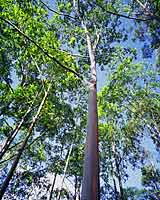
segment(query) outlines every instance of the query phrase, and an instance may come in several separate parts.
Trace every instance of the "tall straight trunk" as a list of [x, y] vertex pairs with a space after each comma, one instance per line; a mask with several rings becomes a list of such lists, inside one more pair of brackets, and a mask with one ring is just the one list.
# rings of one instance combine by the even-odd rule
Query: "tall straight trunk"
[[80, 186], [78, 186], [78, 200], [82, 200], [81, 199], [80, 193], [81, 195], [80, 190]]
[[53, 193], [54, 189], [55, 181], [56, 181], [57, 173], [55, 173], [52, 184], [51, 191], [49, 197], [49, 199], [47, 200], [52, 200]]
[[33, 129], [35, 124], [36, 123], [42, 109], [44, 105], [48, 95], [51, 85], [52, 84], [50, 84], [47, 90], [46, 92], [45, 90], [45, 93], [40, 105], [39, 106], [39, 107], [35, 116], [33, 117], [32, 122], [29, 128], [28, 133], [22, 144], [18, 150], [17, 155], [16, 155], [12, 165], [8, 173], [6, 178], [3, 183], [1, 187], [0, 194], [0, 200], [2, 199], [5, 192], [8, 186], [10, 181], [11, 181], [12, 177], [14, 174], [14, 172], [17, 166], [22, 154], [27, 144], [28, 140], [32, 134]]
[[92, 82], [90, 89], [88, 111], [88, 129], [87, 136], [85, 153], [84, 170], [83, 174], [82, 193], [82, 200], [99, 200], [99, 167], [98, 138], [98, 126], [97, 121], [98, 123], [97, 114], [97, 104], [96, 85]]
[[98, 200], [100, 199], [99, 188], [100, 187], [99, 180], [99, 161], [98, 140], [98, 124], [97, 103], [97, 90], [96, 86], [97, 82], [96, 77], [96, 69], [95, 50], [93, 46], [92, 47], [91, 39], [87, 30], [86, 26], [84, 26], [86, 33], [88, 49], [90, 58], [91, 68], [91, 77], [89, 91], [88, 112], [88, 126], [86, 143], [85, 154], [84, 166], [83, 177], [82, 188], [81, 199], [84, 200]]
[[114, 177], [112, 177], [113, 181], [114, 189], [115, 196], [115, 200], [118, 200], [118, 194], [116, 185], [116, 181]]
[[[115, 195], [115, 200], [119, 200], [119, 194], [117, 190], [116, 179], [115, 170], [114, 169], [113, 162], [111, 162], [111, 174], [113, 182], [114, 191]], [[111, 152], [109, 148], [109, 160], [113, 161], [112, 160], [113, 154], [113, 142], [111, 148], [112, 146], [112, 148]]]

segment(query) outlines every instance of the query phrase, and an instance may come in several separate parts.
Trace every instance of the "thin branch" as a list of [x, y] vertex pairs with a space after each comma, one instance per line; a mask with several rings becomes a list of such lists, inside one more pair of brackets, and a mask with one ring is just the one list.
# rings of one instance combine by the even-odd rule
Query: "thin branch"
[[142, 4], [142, 2], [138, 0], [136, 0], [144, 10], [146, 10], [146, 6]]
[[112, 15], [113, 15], [125, 18], [134, 20], [139, 21], [148, 21], [153, 19], [153, 17], [148, 18], [144, 19], [133, 17], [125, 15], [118, 13], [116, 13], [112, 11], [110, 11], [106, 9], [100, 5], [98, 4], [94, 4], [98, 6], [102, 9], [102, 10]]
[[18, 122], [15, 128], [10, 131], [12, 132], [10, 132], [8, 137], [5, 142], [5, 143], [2, 148], [0, 152], [0, 159], [2, 159], [2, 158], [8, 149], [12, 142], [14, 140], [22, 126], [25, 120], [28, 115], [32, 111], [34, 103], [39, 94], [41, 94], [41, 90], [40, 93], [37, 92], [34, 99], [33, 100], [31, 104], [21, 119], [20, 122]]
[[[27, 145], [26, 149], [33, 145], [33, 144], [43, 136], [45, 135], [45, 132], [43, 132], [40, 136], [36, 137], [31, 143]], [[0, 165], [4, 163], [5, 162], [6, 162], [12, 158], [13, 158], [18, 154], [13, 154], [15, 155], [12, 155], [8, 158], [1, 161], [0, 160]], [[13, 146], [8, 149], [8, 150], [12, 150], [10, 149], [14, 148], [20, 144], [22, 144], [23, 141], [21, 141], [17, 143]]]
[[13, 131], [13, 127], [9, 124], [5, 118], [3, 119], [7, 126]]
[[66, 50], [59, 49], [59, 51], [63, 52], [71, 56], [75, 57], [79, 57], [88, 59], [90, 57], [88, 56], [84, 56], [80, 54], [73, 54], [70, 52], [69, 52]]
[[45, 3], [41, 0], [39, 1], [50, 11], [56, 14], [67, 17], [73, 20], [78, 20], [78, 18], [73, 17], [69, 15], [62, 12], [58, 12], [52, 9]]
[[[108, 14], [114, 15], [125, 18], [130, 19], [136, 20], [139, 21], [145, 21], [152, 20], [154, 17], [153, 15], [150, 15], [150, 18], [145, 19], [133, 17], [124, 15], [120, 13], [117, 13], [107, 10], [100, 5], [99, 4], [95, 4], [97, 5], [102, 9], [106, 11], [104, 12], [110, 13]], [[46, 8], [52, 12], [54, 12], [56, 14], [60, 15], [65, 16], [72, 19], [76, 21], [79, 19], [74, 17], [73, 17], [67, 14], [58, 12], [52, 9], [46, 4], [41, 0], [40, 1]], [[157, 17], [159, 16], [155, 16], [155, 19]]]
[[9, 82], [10, 81], [8, 81], [4, 78], [2, 76], [3, 81], [4, 80], [8, 87], [11, 91], [13, 94], [14, 92], [14, 91]]
[[5, 19], [2, 17], [0, 17], [0, 19], [4, 21], [11, 26], [19, 33], [22, 35], [36, 46], [48, 57], [53, 60], [60, 66], [64, 69], [74, 74], [78, 77], [82, 79], [83, 79], [81, 75], [72, 69], [65, 66], [59, 61], [54, 57], [47, 52], [48, 51], [44, 49], [31, 38], [20, 30], [20, 29], [11, 22], [9, 20]]
[[56, 172], [54, 175], [53, 181], [51, 186], [51, 190], [49, 196], [49, 200], [52, 200], [53, 193], [56, 180], [57, 174]]
[[97, 30], [96, 28], [96, 38], [93, 45], [93, 51], [95, 52], [100, 39], [100, 35], [98, 31]]
[[14, 158], [17, 154], [13, 154], [15, 155], [12, 155], [8, 158], [1, 161], [0, 160], [0, 165]]

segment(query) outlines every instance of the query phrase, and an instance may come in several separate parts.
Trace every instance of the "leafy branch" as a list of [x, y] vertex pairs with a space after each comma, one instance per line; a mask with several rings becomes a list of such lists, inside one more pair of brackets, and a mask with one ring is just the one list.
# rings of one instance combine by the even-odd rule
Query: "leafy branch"
[[9, 20], [5, 19], [2, 17], [0, 17], [0, 19], [4, 21], [15, 29], [16, 31], [27, 39], [40, 49], [46, 56], [53, 60], [60, 66], [64, 69], [74, 74], [78, 77], [82, 79], [83, 79], [81, 75], [72, 69], [67, 67], [64, 65], [54, 57], [47, 52], [48, 51], [44, 49], [31, 38], [23, 32], [16, 26], [11, 22]]
[[39, 1], [50, 11], [56, 14], [67, 17], [73, 20], [76, 20], [77, 22], [77, 18], [71, 16], [62, 12], [58, 12], [49, 7], [48, 5], [41, 0]]
[[104, 11], [112, 15], [114, 15], [120, 17], [134, 20], [139, 21], [147, 21], [152, 20], [155, 18], [152, 16], [149, 17], [151, 18], [142, 19], [144, 18], [138, 18], [130, 16], [124, 15], [120, 13], [115, 13], [117, 12], [110, 11], [106, 9], [99, 4], [96, 3], [95, 5], [97, 5], [99, 7]]

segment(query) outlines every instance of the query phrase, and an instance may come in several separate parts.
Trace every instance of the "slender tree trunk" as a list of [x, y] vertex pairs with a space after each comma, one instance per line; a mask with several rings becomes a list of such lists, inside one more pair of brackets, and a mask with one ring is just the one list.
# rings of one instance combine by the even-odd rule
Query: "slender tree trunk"
[[5, 192], [8, 186], [10, 181], [11, 181], [12, 177], [14, 174], [14, 172], [17, 166], [22, 154], [27, 144], [28, 140], [32, 134], [33, 129], [35, 124], [36, 123], [42, 109], [44, 105], [48, 95], [51, 85], [52, 84], [50, 84], [47, 91], [45, 91], [45, 94], [42, 100], [37, 112], [35, 116], [33, 117], [32, 122], [29, 128], [28, 133], [22, 144], [18, 150], [17, 155], [16, 155], [12, 165], [8, 173], [6, 178], [3, 183], [1, 187], [0, 194], [0, 200], [2, 199]]
[[[0, 160], [1, 160], [6, 152], [10, 146], [12, 142], [21, 128], [28, 114], [31, 112], [33, 104], [34, 104], [35, 98], [32, 103], [28, 109], [19, 123], [19, 124], [16, 125], [15, 129], [13, 129], [9, 135], [9, 136], [6, 141], [4, 145], [1, 150], [0, 155]], [[37, 95], [36, 96], [37, 98]]]
[[78, 200], [81, 200], [80, 193], [80, 185], [78, 188]]
[[113, 141], [112, 146], [113, 155], [115, 163], [115, 164], [117, 175], [119, 187], [120, 195], [120, 200], [126, 200], [124, 198], [124, 194], [122, 182], [121, 176], [119, 168], [119, 164], [117, 160], [116, 149], [115, 148], [115, 144]]
[[77, 190], [78, 182], [76, 174], [75, 177], [75, 186], [74, 190], [75, 188], [74, 195], [74, 200], [76, 200], [77, 196]]
[[115, 174], [113, 166], [113, 164], [111, 164], [112, 171], [111, 171], [113, 183], [115, 196], [115, 200], [119, 200], [118, 195], [117, 186], [116, 185]]
[[56, 181], [57, 173], [55, 173], [52, 184], [51, 191], [49, 197], [49, 199], [47, 200], [52, 200], [53, 193], [54, 189], [55, 181]]
[[63, 186], [64, 180], [66, 176], [66, 172], [69, 164], [69, 160], [72, 152], [73, 146], [73, 144], [72, 144], [69, 150], [67, 157], [66, 164], [64, 170], [64, 176], [63, 174], [61, 185], [57, 196], [57, 200], [60, 200], [60, 197]]
[[124, 197], [124, 193], [123, 188], [122, 181], [119, 169], [119, 166], [116, 165], [117, 170], [118, 174], [118, 180], [120, 192], [120, 198], [121, 200], [125, 200]]
[[114, 188], [115, 196], [115, 200], [118, 200], [118, 194], [116, 184], [115, 178], [113, 177], [112, 176]]
[[84, 166], [83, 176], [82, 189], [81, 199], [84, 200], [98, 200], [100, 199], [99, 188], [99, 161], [98, 140], [98, 124], [97, 103], [97, 94], [96, 81], [97, 83], [96, 76], [96, 67], [95, 52], [95, 48], [92, 46], [91, 39], [87, 30], [86, 26], [84, 24], [84, 28], [86, 33], [88, 49], [90, 58], [91, 68], [91, 78], [89, 90], [88, 112], [88, 127], [86, 143], [85, 155]]
[[[36, 138], [29, 144], [28, 144], [26, 148], [31, 147], [29, 146], [33, 145], [33, 143], [34, 143], [43, 136], [45, 135], [45, 132], [42, 132], [41, 135]], [[13, 155], [11, 156], [5, 160], [0, 161], [0, 165], [1, 164], [8, 161], [17, 155]], [[8, 149], [8, 150], [12, 150], [11, 149], [16, 147], [16, 146], [21, 144], [22, 143], [24, 142], [22, 141], [19, 142], [13, 146]]]

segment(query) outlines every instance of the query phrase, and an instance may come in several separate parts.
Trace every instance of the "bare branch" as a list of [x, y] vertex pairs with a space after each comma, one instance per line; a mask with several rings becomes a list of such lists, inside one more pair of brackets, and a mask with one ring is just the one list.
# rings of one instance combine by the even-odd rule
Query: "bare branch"
[[80, 54], [73, 54], [70, 52], [69, 52], [66, 50], [59, 49], [60, 51], [65, 53], [71, 56], [75, 57], [79, 57], [88, 59], [90, 57], [88, 56], [84, 56]]
[[15, 154], [13, 155], [12, 155], [8, 158], [1, 161], [0, 160], [0, 165], [10, 160], [15, 158], [16, 154]]

